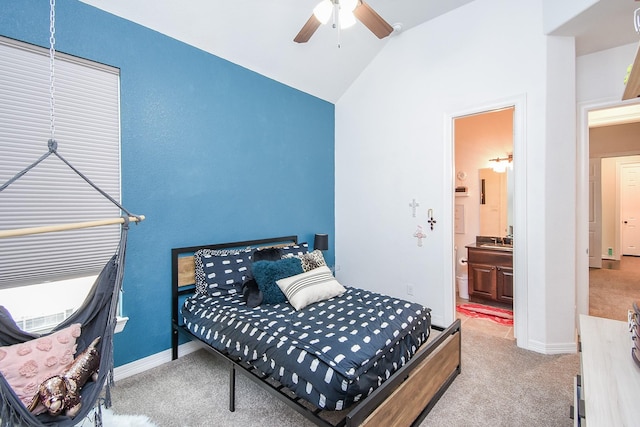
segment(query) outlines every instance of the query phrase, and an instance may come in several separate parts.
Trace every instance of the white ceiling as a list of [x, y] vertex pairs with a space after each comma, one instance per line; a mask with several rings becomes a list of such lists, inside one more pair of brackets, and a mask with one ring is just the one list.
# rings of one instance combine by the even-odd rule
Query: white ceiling
[[[393, 26], [399, 23], [403, 29], [380, 41], [360, 23], [350, 29], [339, 31], [327, 25], [320, 27], [307, 44], [297, 44], [292, 40], [310, 16], [313, 8], [320, 0], [234, 0], [230, 1], [192, 0], [80, 0], [86, 3], [145, 26], [317, 97], [335, 103], [391, 37], [401, 37], [402, 33], [413, 27], [468, 3], [474, 0], [367, 0], [368, 4]], [[640, 4], [630, 0], [602, 0], [582, 15], [555, 31], [557, 35], [576, 36], [576, 48], [579, 55], [635, 42], [640, 38], [633, 28], [633, 12]]]

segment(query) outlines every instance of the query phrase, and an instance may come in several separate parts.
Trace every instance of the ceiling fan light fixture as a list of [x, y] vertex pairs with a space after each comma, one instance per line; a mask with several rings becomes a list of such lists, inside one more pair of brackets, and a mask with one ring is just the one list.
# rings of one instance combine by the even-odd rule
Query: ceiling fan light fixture
[[316, 18], [324, 25], [328, 22], [332, 15], [334, 6], [331, 0], [323, 0], [313, 9], [313, 13]]
[[339, 14], [339, 24], [341, 29], [345, 29], [351, 27], [356, 23], [356, 19], [352, 11], [345, 9], [340, 9]]
[[350, 27], [359, 21], [378, 38], [382, 39], [390, 35], [395, 29], [387, 22], [363, 0], [322, 0], [313, 8], [313, 13], [295, 37], [293, 42], [300, 43], [306, 43], [320, 26], [326, 24], [332, 19], [333, 23], [332, 27], [342, 29]]
[[358, 0], [340, 0], [339, 3], [340, 7], [351, 12], [355, 10], [355, 9], [358, 5]]

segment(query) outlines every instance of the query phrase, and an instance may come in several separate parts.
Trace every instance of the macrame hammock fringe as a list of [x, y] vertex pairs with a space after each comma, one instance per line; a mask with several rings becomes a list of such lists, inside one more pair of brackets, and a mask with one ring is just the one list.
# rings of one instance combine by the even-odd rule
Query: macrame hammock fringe
[[[100, 336], [99, 348], [100, 362], [97, 381], [88, 381], [81, 390], [82, 405], [80, 411], [72, 418], [64, 415], [52, 416], [46, 413], [35, 416], [24, 406], [4, 377], [0, 373], [0, 427], [29, 426], [46, 426], [61, 427], [74, 426], [83, 421], [98, 403], [93, 420], [96, 426], [102, 426], [101, 411], [102, 403], [108, 409], [111, 405], [110, 389], [113, 384], [113, 337], [117, 320], [117, 311], [119, 295], [122, 287], [128, 230], [131, 221], [142, 221], [144, 216], [132, 215], [110, 196], [100, 189], [59, 154], [55, 140], [51, 139], [48, 143], [49, 151], [39, 159], [0, 187], [0, 192], [24, 175], [50, 155], [54, 154], [95, 189], [126, 213], [124, 217], [101, 222], [107, 223], [122, 223], [120, 240], [116, 252], [106, 264], [94, 283], [86, 299], [78, 310], [48, 333], [43, 335], [27, 333], [21, 330], [4, 307], [0, 306], [0, 346], [19, 344], [48, 335], [76, 323], [81, 323], [81, 334], [77, 341], [77, 354], [81, 353], [96, 338]], [[35, 230], [25, 229], [10, 231], [7, 235], [23, 235], [51, 231], [49, 227], [42, 227]], [[85, 228], [87, 223], [64, 224], [61, 229]], [[104, 398], [99, 397], [104, 387]]]

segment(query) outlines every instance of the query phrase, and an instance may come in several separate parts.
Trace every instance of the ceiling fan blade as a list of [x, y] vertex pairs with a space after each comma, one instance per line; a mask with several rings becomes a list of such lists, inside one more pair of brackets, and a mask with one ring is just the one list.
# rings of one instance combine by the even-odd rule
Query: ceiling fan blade
[[306, 43], [314, 33], [318, 29], [321, 23], [316, 17], [313, 13], [311, 16], [294, 39], [294, 42], [301, 43]]
[[393, 32], [393, 27], [388, 23], [364, 1], [360, 1], [358, 5], [353, 12], [357, 19], [361, 21], [364, 25], [380, 39], [386, 37]]

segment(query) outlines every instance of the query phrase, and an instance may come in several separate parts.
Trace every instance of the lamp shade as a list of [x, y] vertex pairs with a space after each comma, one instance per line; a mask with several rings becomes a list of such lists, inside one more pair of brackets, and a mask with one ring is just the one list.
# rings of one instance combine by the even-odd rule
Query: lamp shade
[[321, 251], [328, 250], [328, 234], [315, 234], [314, 243], [314, 249], [321, 250]]
[[332, 14], [334, 6], [331, 0], [323, 0], [312, 10], [315, 16], [323, 25], [328, 22]]
[[340, 0], [340, 5], [341, 9], [344, 9], [353, 12], [358, 5], [358, 0]]
[[340, 9], [339, 14], [339, 24], [341, 29], [344, 29], [349, 28], [354, 25], [355, 25], [356, 21], [356, 19], [352, 11], [351, 11], [347, 9]]

